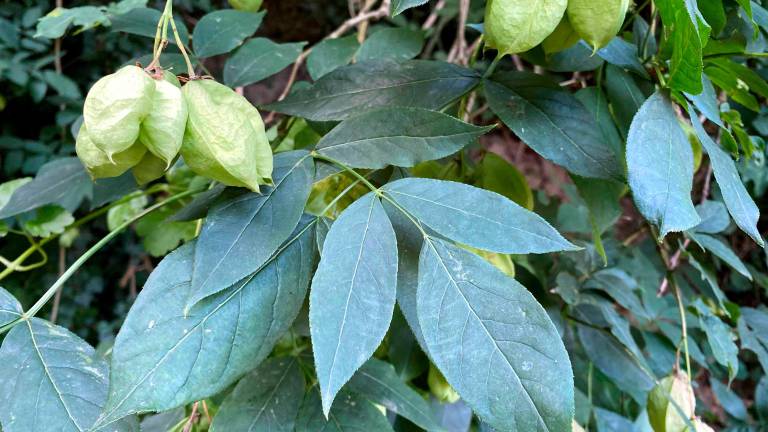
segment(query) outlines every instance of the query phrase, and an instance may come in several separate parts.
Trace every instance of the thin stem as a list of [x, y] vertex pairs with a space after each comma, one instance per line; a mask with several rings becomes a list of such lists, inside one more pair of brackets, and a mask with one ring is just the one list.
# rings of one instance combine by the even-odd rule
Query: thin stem
[[115, 237], [132, 224], [150, 213], [171, 203], [183, 198], [199, 192], [199, 190], [189, 190], [172, 196], [150, 207], [116, 227], [78, 258], [53, 284], [33, 306], [18, 319], [0, 328], [0, 334], [10, 330], [14, 325], [23, 320], [27, 320], [36, 315], [55, 294], [71, 277], [83, 264]]
[[675, 292], [681, 321], [683, 345], [684, 349], [686, 365], [686, 369], [689, 382], [693, 381], [692, 380], [688, 342], [686, 317], [680, 288], [671, 274], [668, 278]]
[[181, 40], [174, 20], [173, 20], [172, 13], [169, 17], [169, 21], [174, 35], [174, 38], [181, 53], [185, 61], [188, 71], [188, 75], [190, 79], [194, 79], [196, 76], [194, 69], [187, 53], [184, 45]]
[[498, 54], [494, 59], [489, 67], [485, 72], [483, 76], [483, 78], [487, 78], [492, 75], [501, 59], [503, 58], [503, 55]]

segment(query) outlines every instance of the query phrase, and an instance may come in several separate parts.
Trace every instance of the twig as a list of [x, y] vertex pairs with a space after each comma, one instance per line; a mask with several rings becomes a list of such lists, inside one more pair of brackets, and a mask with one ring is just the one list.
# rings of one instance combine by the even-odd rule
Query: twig
[[422, 25], [421, 30], [427, 30], [433, 27], [437, 21], [439, 16], [439, 12], [445, 7], [446, 0], [439, 0], [435, 5], [435, 6], [430, 14], [427, 18]]
[[465, 51], [466, 45], [465, 31], [467, 19], [469, 12], [470, 0], [459, 0], [459, 15], [457, 31], [457, 36], [453, 46], [450, 51], [446, 61], [451, 62], [455, 62], [461, 64], [466, 64], [467, 59]]
[[184, 426], [183, 431], [184, 432], [190, 432], [196, 419], [198, 415], [198, 406], [199, 402], [195, 402], [193, 405], [192, 411], [187, 421]]
[[[50, 322], [55, 323], [57, 319], [58, 311], [61, 299], [62, 289], [60, 288], [56, 293], [53, 301], [51, 314], [50, 315]], [[66, 248], [60, 244], [59, 248], [58, 271], [58, 276], [61, 277], [66, 269]]]

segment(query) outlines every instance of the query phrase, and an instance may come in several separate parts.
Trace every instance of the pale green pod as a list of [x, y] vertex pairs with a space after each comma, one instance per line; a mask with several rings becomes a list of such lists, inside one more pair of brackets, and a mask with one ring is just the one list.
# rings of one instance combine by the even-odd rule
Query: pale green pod
[[607, 45], [620, 31], [629, 7], [630, 0], [568, 0], [567, 15], [574, 30], [588, 43], [593, 47], [595, 51]]
[[539, 44], [555, 30], [565, 13], [568, 0], [489, 0], [486, 5], [484, 26], [486, 45], [490, 48], [498, 50], [501, 55], [521, 53], [529, 50]]
[[131, 170], [134, 177], [139, 185], [143, 185], [163, 176], [167, 169], [167, 165], [165, 161], [157, 157], [149, 151], [147, 151], [142, 158]]
[[181, 89], [187, 104], [189, 114], [181, 154], [188, 166], [196, 173], [217, 180], [226, 185], [245, 187], [258, 192], [260, 184], [271, 184], [272, 162], [272, 154], [259, 113], [246, 99], [229, 88], [212, 80], [196, 80], [188, 83]]
[[76, 152], [81, 161], [93, 179], [115, 177], [120, 176], [139, 162], [146, 152], [146, 148], [142, 144], [137, 142], [124, 151], [114, 154], [111, 162], [104, 152], [97, 147], [85, 125], [80, 128], [76, 141]]
[[258, 12], [262, 5], [263, 0], [227, 0], [232, 8], [237, 10], [249, 12]]
[[567, 16], [564, 16], [556, 28], [542, 43], [542, 47], [546, 54], [553, 54], [567, 49], [578, 43], [581, 38], [575, 31], [571, 25]]
[[110, 158], [134, 145], [139, 135], [141, 123], [148, 114], [152, 108], [152, 98], [155, 87], [154, 80], [138, 66], [125, 66], [116, 72], [106, 76], [97, 81], [88, 93], [85, 100], [83, 112], [84, 122], [95, 145]]
[[166, 170], [178, 154], [182, 144], [188, 115], [187, 106], [180, 89], [170, 82], [163, 80], [154, 80], [155, 88], [152, 100], [152, 109], [141, 124], [140, 129], [139, 139], [148, 151], [164, 162]]
[[[687, 375], [678, 372], [662, 379], [649, 393], [647, 408], [650, 423], [655, 432], [684, 432], [688, 428], [685, 420], [680, 414], [681, 410], [687, 420], [693, 418], [695, 407], [695, 397]], [[674, 401], [677, 406], [673, 405], [670, 400]]]

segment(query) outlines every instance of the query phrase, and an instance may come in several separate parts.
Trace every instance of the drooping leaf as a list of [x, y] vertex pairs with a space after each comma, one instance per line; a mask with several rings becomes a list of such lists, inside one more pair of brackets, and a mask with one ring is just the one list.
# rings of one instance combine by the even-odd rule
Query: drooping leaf
[[692, 239], [703, 248], [719, 258], [732, 268], [745, 277], [751, 280], [752, 276], [742, 261], [730, 247], [721, 240], [715, 237], [705, 234], [691, 234]]
[[389, 410], [409, 420], [418, 426], [428, 431], [439, 431], [443, 430], [437, 422], [427, 402], [414, 390], [406, 385], [397, 375], [393, 366], [378, 359], [371, 359], [366, 362], [355, 374], [349, 382], [348, 387], [351, 391], [358, 393], [372, 402], [384, 406]]
[[257, 30], [263, 19], [265, 12], [254, 13], [240, 11], [232, 9], [215, 10], [203, 16], [194, 27], [193, 37], [195, 54], [199, 57], [209, 57], [229, 52], [240, 45]]
[[355, 168], [383, 168], [387, 165], [411, 167], [421, 162], [443, 158], [456, 152], [492, 128], [471, 125], [445, 114], [420, 108], [404, 108], [399, 107], [377, 109], [345, 120], [321, 139], [317, 146], [318, 153], [332, 158]]
[[574, 414], [573, 377], [569, 359], [556, 328], [545, 311], [525, 288], [474, 254], [432, 238], [425, 240], [419, 261], [418, 316], [430, 356], [451, 384], [483, 420], [498, 429], [512, 431], [568, 430]]
[[700, 220], [691, 199], [691, 194], [693, 179], [693, 153], [689, 142], [678, 121], [670, 100], [662, 92], [657, 92], [646, 101], [632, 122], [627, 141], [627, 163], [629, 175], [629, 183], [637, 208], [643, 216], [659, 228], [659, 239], [670, 232], [686, 230], [698, 224]]
[[491, 109], [527, 144], [540, 155], [564, 167], [571, 172], [587, 177], [614, 179], [623, 179], [623, 173], [620, 164], [596, 124], [592, 115], [573, 95], [561, 89], [547, 78], [525, 72], [495, 74], [491, 80], [485, 82], [485, 93]]
[[241, 380], [220, 406], [211, 426], [211, 432], [244, 431], [256, 431], [293, 432], [297, 413], [304, 397], [304, 377], [295, 358], [277, 357], [268, 359]]
[[607, 332], [580, 325], [578, 329], [579, 339], [588, 357], [600, 371], [613, 380], [618, 387], [629, 394], [639, 403], [644, 403], [647, 392], [651, 390], [654, 385], [653, 379], [640, 367], [637, 359], [633, 356]]
[[756, 354], [764, 372], [768, 373], [768, 314], [762, 310], [751, 308], [740, 308], [741, 314], [738, 323], [738, 330], [741, 341], [742, 348], [751, 351]]
[[[619, 160], [624, 161], [624, 144], [620, 136], [611, 114], [607, 99], [602, 90], [596, 87], [587, 87], [576, 92], [575, 95], [591, 113], [605, 140]], [[625, 168], [622, 165], [622, 172]]]
[[338, 68], [349, 64], [355, 56], [358, 51], [360, 45], [355, 34], [347, 37], [332, 39], [327, 39], [322, 41], [313, 47], [307, 59], [307, 69], [312, 79], [317, 80]]
[[[760, 217], [760, 211], [749, 194], [741, 180], [735, 164], [731, 157], [716, 144], [709, 136], [698, 121], [692, 121], [693, 128], [702, 145], [709, 156], [713, 172], [729, 212], [735, 223], [761, 246], [765, 243], [756, 225]], [[690, 112], [695, 112], [689, 108]]]
[[228, 59], [224, 67], [224, 82], [231, 87], [243, 86], [260, 81], [280, 71], [294, 62], [300, 54], [305, 44], [304, 42], [295, 43], [277, 44], [266, 38], [254, 38], [247, 42]]
[[[421, 349], [413, 333], [400, 308], [396, 308], [394, 312], [389, 334], [387, 355], [389, 360], [395, 369], [397, 376], [401, 381], [408, 382], [417, 377], [426, 371], [428, 366], [427, 358]], [[393, 224], [398, 240], [399, 258], [398, 277], [402, 267], [402, 259], [403, 253], [400, 251], [401, 245], [399, 238], [398, 227], [393, 219]], [[413, 285], [417, 285], [417, 279], [414, 273]], [[398, 291], [402, 288], [399, 284]], [[414, 312], [414, 319], [417, 319]], [[391, 221], [393, 218], [390, 213]]]
[[29, 234], [36, 237], [47, 237], [53, 234], [61, 234], [67, 226], [74, 222], [75, 220], [71, 213], [56, 205], [49, 205], [36, 209], [32, 217], [23, 221], [22, 225]]
[[112, 357], [112, 378], [109, 400], [100, 423], [105, 424], [128, 413], [166, 410], [216, 394], [255, 366], [270, 353], [275, 342], [288, 329], [298, 313], [304, 300], [314, 259], [314, 217], [298, 226], [296, 232], [261, 270], [228, 289], [200, 302], [185, 313], [190, 289], [195, 244], [190, 242], [166, 257], [151, 275], [130, 311], [116, 339]]
[[79, 27], [77, 31], [82, 31], [105, 24], [109, 25], [110, 20], [101, 8], [94, 6], [79, 6], [81, 7], [67, 8], [57, 7], [37, 22], [35, 37], [41, 37], [49, 39], [54, 39], [62, 37], [71, 25]]
[[340, 68], [319, 79], [315, 85], [308, 89], [296, 91], [282, 101], [267, 105], [266, 109], [297, 116], [316, 121], [328, 121], [343, 120], [351, 116], [373, 108], [388, 106], [398, 106], [415, 107], [438, 110], [454, 102], [477, 85], [479, 78], [477, 72], [448, 63], [419, 60], [413, 60], [399, 63], [390, 61], [375, 61], [360, 63]]
[[747, 421], [749, 417], [744, 401], [732, 390], [730, 388], [713, 377], [710, 377], [710, 385], [713, 392], [720, 404], [730, 416], [742, 421]]
[[54, 160], [42, 166], [38, 172], [34, 180], [17, 188], [7, 203], [0, 211], [0, 220], [12, 216], [50, 204], [56, 204], [70, 212], [74, 212], [78, 208], [84, 197], [90, 196], [92, 192], [92, 183], [79, 159], [71, 157]]
[[264, 190], [263, 194], [249, 193], [222, 200], [211, 209], [199, 237], [197, 248], [188, 305], [192, 305], [206, 297], [225, 289], [259, 268], [289, 236], [299, 222], [310, 190], [313, 173], [312, 159], [303, 151], [278, 154], [275, 158], [275, 185]]
[[644, 78], [649, 78], [648, 74], [645, 68], [641, 63], [638, 57], [638, 47], [632, 43], [625, 40], [621, 36], [616, 36], [604, 47], [597, 51], [598, 55], [609, 63], [633, 72]]
[[612, 111], [619, 129], [623, 137], [627, 137], [632, 120], [646, 99], [646, 95], [641, 90], [634, 77], [622, 69], [609, 64], [606, 68], [606, 79], [605, 86], [608, 100], [610, 101]]
[[[63, 328], [37, 318], [21, 321], [6, 336], [0, 349], [0, 360], [4, 366], [0, 370], [0, 401], [3, 407], [0, 414], [3, 430], [7, 432], [45, 432], [53, 430], [67, 432], [79, 432], [90, 431], [105, 404], [109, 381], [109, 366], [86, 342]], [[118, 422], [110, 426], [112, 431], [137, 431], [136, 420], [132, 419]]]
[[711, 81], [706, 74], [702, 74], [702, 92], [696, 95], [686, 94], [686, 97], [693, 103], [695, 107], [711, 121], [724, 128], [724, 124], [721, 118], [719, 105], [715, 91]]
[[363, 43], [357, 53], [356, 60], [360, 62], [375, 60], [387, 60], [400, 61], [412, 59], [420, 53], [424, 44], [424, 35], [422, 31], [405, 28], [385, 28], [377, 31], [369, 36]]
[[481, 249], [501, 253], [519, 254], [574, 250], [578, 248], [566, 240], [540, 216], [523, 208], [499, 194], [460, 183], [428, 179], [408, 178], [387, 184], [383, 189], [384, 193], [395, 201], [423, 223], [440, 234], [464, 244]]
[[705, 305], [701, 299], [697, 299], [693, 304], [699, 316], [699, 322], [710, 346], [713, 354], [717, 362], [728, 369], [729, 382], [733, 380], [738, 372], [739, 367], [738, 354], [739, 350], [735, 343], [729, 326], [724, 323]]
[[327, 416], [334, 398], [342, 387], [374, 352], [384, 337], [389, 326], [395, 302], [397, 263], [397, 248], [394, 231], [377, 196], [371, 193], [359, 199], [344, 211], [331, 227], [323, 246], [322, 258], [312, 281], [309, 316], [315, 365], [322, 395], [323, 411]]
[[356, 432], [361, 431], [392, 432], [392, 428], [383, 413], [373, 405], [358, 394], [347, 392], [342, 392], [331, 410], [326, 416], [323, 411], [320, 394], [317, 389], [311, 389], [305, 397], [299, 412], [295, 432]]

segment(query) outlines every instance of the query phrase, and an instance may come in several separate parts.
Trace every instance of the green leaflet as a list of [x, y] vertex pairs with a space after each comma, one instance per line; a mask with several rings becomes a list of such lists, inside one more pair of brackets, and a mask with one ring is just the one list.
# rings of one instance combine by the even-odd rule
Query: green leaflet
[[247, 431], [293, 432], [297, 413], [304, 397], [305, 383], [297, 358], [275, 357], [264, 361], [260, 366], [244, 377], [222, 403], [211, 426], [211, 432]]
[[[750, 196], [741, 180], [735, 164], [731, 157], [716, 144], [709, 136], [698, 121], [692, 122], [694, 130], [702, 145], [709, 156], [713, 171], [725, 203], [735, 223], [756, 242], [763, 247], [764, 242], [757, 226], [760, 215], [759, 209]], [[689, 105], [688, 109], [690, 113], [694, 113], [693, 109]]]
[[220, 200], [210, 210], [199, 236], [199, 248], [195, 254], [190, 296], [187, 300], [188, 308], [209, 296], [228, 288], [238, 281], [260, 268], [289, 236], [299, 222], [310, 191], [314, 168], [308, 153], [304, 151], [281, 153], [275, 157], [275, 186], [264, 189], [263, 194], [247, 193]]
[[354, 168], [383, 168], [388, 165], [411, 167], [421, 162], [443, 158], [458, 151], [492, 128], [474, 126], [442, 113], [419, 108], [392, 107], [370, 111], [344, 121], [323, 137], [317, 145], [317, 153], [330, 157]]
[[384, 337], [391, 321], [395, 300], [397, 265], [397, 246], [393, 229], [377, 196], [371, 193], [356, 201], [343, 212], [330, 228], [324, 243], [320, 263], [312, 281], [309, 316], [312, 343], [316, 369], [322, 395], [323, 413], [328, 414], [334, 399], [341, 388], [373, 353]]
[[668, 85], [673, 89], [692, 94], [698, 94], [702, 92], [702, 83], [703, 61], [702, 55], [703, 47], [709, 36], [709, 28], [696, 7], [696, 0], [658, 0], [655, 4], [659, 10], [667, 37], [667, 43], [672, 43], [672, 56], [670, 62], [670, 73]]
[[165, 79], [160, 80], [154, 80], [155, 89], [152, 98], [152, 108], [141, 124], [138, 140], [150, 152], [165, 163], [167, 169], [176, 157], [181, 147], [187, 122], [188, 113], [187, 104], [183, 97], [180, 88]]
[[316, 121], [331, 121], [342, 120], [370, 109], [385, 106], [394, 106], [417, 107], [435, 110], [439, 110], [452, 103], [474, 88], [479, 81], [479, 75], [473, 70], [442, 62], [418, 60], [411, 60], [403, 62], [383, 61], [370, 61], [339, 68], [321, 78], [309, 89], [295, 91], [282, 101], [267, 105], [265, 109], [302, 117]]
[[115, 155], [132, 147], [140, 135], [140, 124], [152, 109], [153, 94], [155, 90], [155, 82], [147, 73], [137, 66], [125, 66], [116, 72], [102, 78], [95, 83], [87, 94], [83, 109], [84, 123], [96, 148], [105, 153], [108, 159], [112, 160]]
[[659, 239], [663, 238], [670, 232], [683, 231], [697, 225], [700, 221], [691, 199], [691, 193], [693, 178], [693, 155], [690, 144], [678, 121], [670, 100], [662, 92], [657, 92], [644, 103], [632, 122], [627, 141], [627, 164], [629, 176], [629, 185], [639, 211], [648, 220], [659, 228]]
[[691, 233], [690, 235], [692, 239], [704, 249], [716, 256], [740, 274], [748, 279], [752, 280], [752, 276], [746, 266], [731, 248], [721, 240], [715, 237], [705, 234], [696, 233], [696, 234]]
[[387, 419], [381, 411], [358, 394], [345, 391], [340, 394], [337, 401], [329, 413], [324, 414], [319, 391], [314, 387], [306, 395], [300, 409], [296, 424], [295, 432], [356, 432], [361, 431], [392, 432], [392, 428]]
[[11, 295], [8, 291], [1, 287], [0, 288], [0, 326], [7, 324], [21, 317], [23, 311], [21, 306], [17, 299]]
[[188, 83], [182, 88], [182, 93], [187, 103], [189, 114], [181, 154], [189, 167], [195, 172], [230, 186], [246, 187], [258, 193], [260, 184], [271, 184], [272, 164], [272, 152], [264, 130], [264, 124], [258, 111], [246, 99], [229, 88], [212, 80], [196, 80]]
[[564, 15], [568, 2], [567, 0], [538, 0], [533, 4], [525, 0], [491, 0], [486, 5], [484, 27], [487, 47], [498, 50], [500, 55], [514, 54], [527, 51], [539, 44], [554, 31]]
[[629, 6], [629, 0], [568, 0], [567, 15], [575, 31], [596, 50], [607, 45], [620, 30]]
[[442, 427], [438, 424], [429, 406], [422, 396], [403, 382], [397, 375], [393, 366], [375, 358], [369, 360], [358, 370], [349, 382], [348, 387], [351, 391], [358, 393], [373, 402], [384, 406], [389, 410], [408, 419], [418, 426], [428, 431], [443, 431]]
[[607, 97], [611, 105], [612, 111], [619, 129], [623, 137], [627, 137], [632, 120], [643, 104], [646, 99], [646, 95], [642, 91], [638, 85], [634, 77], [627, 72], [620, 68], [612, 65], [606, 65], [606, 80], [605, 85]]
[[294, 62], [301, 53], [305, 42], [295, 43], [277, 44], [266, 38], [255, 38], [248, 41], [231, 56], [227, 61], [224, 68], [224, 82], [231, 87], [244, 86], [260, 81], [279, 72]]
[[[3, 407], [0, 414], [3, 430], [7, 432], [47, 432], [53, 430], [65, 432], [78, 432], [89, 431], [101, 412], [106, 400], [109, 381], [109, 368], [106, 362], [84, 341], [67, 330], [40, 319], [33, 318], [16, 325], [6, 336], [0, 349], [0, 360], [4, 366], [0, 370], [0, 401]], [[139, 429], [135, 418], [129, 418], [113, 424], [109, 431], [134, 432]]]
[[523, 208], [499, 194], [460, 183], [429, 179], [407, 178], [386, 184], [382, 189], [386, 195], [395, 201], [424, 224], [440, 234], [459, 242], [476, 248], [499, 253], [521, 254], [576, 250], [578, 248], [567, 241], [541, 217]]
[[721, 321], [704, 303], [701, 299], [697, 299], [693, 304], [699, 316], [699, 323], [706, 337], [716, 361], [728, 370], [729, 385], [735, 377], [739, 368], [739, 364], [738, 357], [739, 349], [734, 341], [734, 337], [729, 326]]
[[768, 314], [764, 311], [758, 309], [748, 308], [740, 308], [741, 316], [738, 322], [738, 331], [742, 348], [753, 352], [757, 357], [764, 372], [768, 371]]
[[406, 28], [383, 28], [370, 35], [362, 44], [356, 56], [356, 60], [360, 62], [375, 60], [388, 60], [399, 61], [408, 60], [418, 56], [422, 50], [424, 43], [424, 32], [420, 30], [413, 30]]
[[573, 375], [568, 355], [555, 327], [544, 310], [524, 287], [502, 273], [479, 257], [440, 240], [428, 238], [422, 248], [419, 264], [419, 279], [417, 308], [419, 320], [430, 356], [451, 384], [483, 421], [500, 430], [513, 431], [569, 430], [574, 413]]
[[496, 74], [484, 83], [486, 96], [490, 107], [525, 143], [542, 156], [576, 174], [589, 177], [623, 180], [623, 174], [620, 163], [614, 155], [591, 114], [572, 94], [563, 90], [547, 78], [527, 72], [510, 72]]
[[137, 142], [123, 151], [113, 154], [110, 160], [105, 152], [101, 150], [93, 140], [92, 135], [83, 123], [77, 136], [76, 145], [76, 149], [77, 155], [85, 167], [92, 179], [116, 177], [121, 175], [140, 162], [146, 153], [146, 148], [139, 142]]
[[[200, 57], [209, 57], [229, 52], [240, 45], [257, 30], [266, 12], [256, 13], [224, 9], [205, 14], [196, 25], [193, 33], [194, 49], [196, 55]], [[254, 11], [259, 9], [257, 5]]]
[[[625, 158], [624, 144], [619, 134], [615, 123], [612, 117], [611, 111], [608, 105], [608, 101], [605, 95], [599, 87], [587, 87], [576, 92], [575, 96], [587, 109], [592, 115], [603, 136], [604, 141], [608, 144], [617, 158], [623, 162]], [[624, 166], [621, 171], [625, 171]]]
[[80, 205], [83, 199], [90, 196], [94, 189], [93, 185], [81, 163], [76, 157], [67, 157], [53, 160], [40, 168], [33, 180], [17, 188], [0, 211], [0, 220], [12, 216], [50, 204], [56, 204], [73, 213]]
[[313, 80], [317, 80], [338, 68], [349, 64], [355, 56], [360, 46], [355, 34], [346, 37], [331, 39], [325, 39], [313, 47], [307, 59], [307, 69]]
[[186, 313], [189, 294], [195, 244], [188, 243], [167, 256], [153, 272], [129, 313], [116, 339], [112, 356], [112, 379], [109, 399], [99, 423], [106, 424], [129, 413], [166, 410], [216, 394], [250, 370], [269, 354], [278, 338], [288, 329], [298, 313], [304, 300], [314, 259], [314, 217], [300, 224], [295, 233], [261, 270], [236, 285], [201, 302]]

